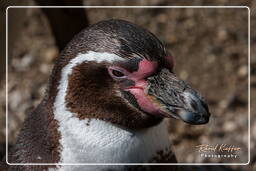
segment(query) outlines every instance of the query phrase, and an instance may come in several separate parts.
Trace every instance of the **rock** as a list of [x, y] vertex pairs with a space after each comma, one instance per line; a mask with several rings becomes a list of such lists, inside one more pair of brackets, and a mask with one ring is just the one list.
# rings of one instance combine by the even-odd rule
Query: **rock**
[[241, 66], [238, 70], [238, 73], [237, 73], [239, 77], [243, 77], [247, 76], [248, 70], [248, 69], [247, 65], [245, 65]]
[[12, 66], [18, 71], [26, 71], [27, 68], [32, 64], [33, 60], [34, 57], [30, 54], [26, 54], [20, 59], [18, 58], [14, 58], [12, 61]]
[[216, 60], [216, 56], [214, 55], [209, 55], [207, 58], [207, 63], [209, 64], [213, 64]]
[[222, 42], [226, 40], [228, 37], [227, 30], [223, 28], [222, 28], [218, 31], [217, 35], [217, 39]]
[[45, 55], [45, 62], [49, 64], [50, 63], [51, 63], [58, 57], [59, 53], [58, 49], [55, 47], [50, 47], [46, 49], [45, 52], [44, 57]]
[[225, 122], [225, 124], [223, 126], [224, 131], [230, 132], [235, 130], [236, 127], [235, 122], [231, 121], [229, 121]]
[[188, 76], [188, 73], [185, 71], [181, 71], [179, 75], [180, 79], [185, 80], [187, 80]]
[[51, 65], [47, 64], [41, 64], [40, 67], [40, 72], [44, 74], [49, 74], [51, 71]]
[[167, 22], [167, 18], [166, 14], [159, 14], [157, 17], [158, 22], [162, 23], [166, 23]]

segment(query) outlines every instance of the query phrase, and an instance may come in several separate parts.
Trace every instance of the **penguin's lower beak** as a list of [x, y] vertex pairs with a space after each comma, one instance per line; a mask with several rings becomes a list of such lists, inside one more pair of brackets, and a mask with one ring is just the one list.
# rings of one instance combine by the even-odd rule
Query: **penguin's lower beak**
[[159, 74], [147, 78], [148, 87], [144, 91], [158, 109], [162, 116], [167, 117], [172, 117], [180, 119], [187, 123], [196, 125], [199, 124], [204, 124], [208, 123], [210, 115], [207, 104], [201, 96], [186, 83], [184, 81], [180, 80], [172, 73], [166, 69], [162, 69]]

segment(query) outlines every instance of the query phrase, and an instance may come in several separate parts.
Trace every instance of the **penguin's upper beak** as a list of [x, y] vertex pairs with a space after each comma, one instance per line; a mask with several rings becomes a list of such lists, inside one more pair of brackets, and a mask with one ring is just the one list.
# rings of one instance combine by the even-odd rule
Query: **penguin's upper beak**
[[178, 118], [189, 124], [204, 124], [208, 123], [210, 115], [207, 104], [202, 97], [185, 82], [177, 78], [173, 73], [166, 69], [162, 69], [158, 74], [147, 78], [148, 85], [145, 92], [153, 102], [156, 106], [157, 105], [162, 116], [167, 117], [171, 117]]

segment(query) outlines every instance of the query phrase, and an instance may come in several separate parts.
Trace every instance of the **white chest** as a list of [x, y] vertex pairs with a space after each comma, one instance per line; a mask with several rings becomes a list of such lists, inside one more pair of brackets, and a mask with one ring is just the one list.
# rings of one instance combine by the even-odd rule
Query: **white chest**
[[[168, 137], [168, 134], [165, 122], [162, 123], [152, 128], [140, 131], [131, 131], [125, 130], [114, 125], [100, 120], [93, 119], [89, 122], [88, 120], [80, 120], [74, 117], [69, 118], [61, 121], [59, 129], [61, 135], [60, 144], [62, 147], [60, 154], [60, 163], [77, 163], [75, 164], [84, 163], [140, 163], [150, 161], [158, 151], [169, 148], [170, 144]], [[90, 170], [100, 170], [106, 167], [112, 168], [113, 166], [98, 167], [96, 166], [92, 167], [82, 166], [62, 166], [59, 170], [86, 170], [87, 167]], [[86, 125], [88, 121], [90, 125]], [[122, 170], [120, 167], [118, 170]]]

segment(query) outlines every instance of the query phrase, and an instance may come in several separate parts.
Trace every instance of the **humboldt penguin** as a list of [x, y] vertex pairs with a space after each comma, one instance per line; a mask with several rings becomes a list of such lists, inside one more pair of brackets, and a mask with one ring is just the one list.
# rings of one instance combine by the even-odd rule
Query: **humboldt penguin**
[[[1, 166], [6, 170], [33, 170], [37, 171], [46, 170], [63, 170], [100, 171], [115, 170], [119, 171], [132, 170], [155, 170], [157, 166], [141, 165], [141, 163], [173, 163], [177, 162], [172, 149], [166, 122], [163, 118], [175, 118], [194, 125], [208, 123], [210, 115], [207, 104], [201, 95], [176, 76], [173, 69], [174, 61], [172, 54], [166, 50], [163, 44], [155, 35], [143, 28], [124, 20], [112, 19], [94, 24], [78, 33], [66, 46], [55, 63], [44, 98], [34, 111], [28, 115], [18, 137], [16, 145], [8, 152], [8, 163], [47, 163], [43, 165], [9, 166]], [[89, 164], [109, 164], [107, 165], [84, 165]], [[172, 166], [168, 166], [168, 171], [175, 168]], [[165, 170], [163, 165], [157, 168]], [[125, 165], [108, 165], [119, 163]]]

